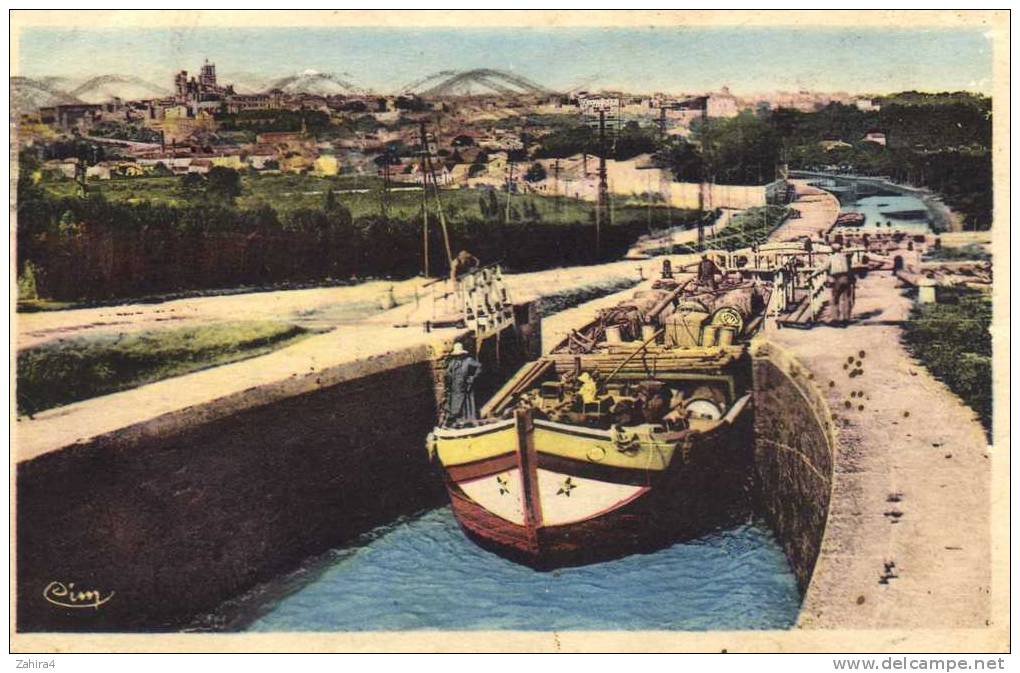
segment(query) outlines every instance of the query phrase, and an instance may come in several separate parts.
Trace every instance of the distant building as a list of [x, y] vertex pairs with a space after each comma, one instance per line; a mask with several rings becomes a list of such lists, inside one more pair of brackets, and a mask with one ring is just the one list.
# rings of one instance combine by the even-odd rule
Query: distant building
[[70, 179], [74, 179], [77, 174], [78, 160], [74, 158], [59, 160], [50, 160], [43, 163], [42, 168], [44, 172], [61, 176]]
[[864, 142], [869, 142], [884, 146], [887, 146], [887, 136], [885, 132], [878, 130], [868, 130], [863, 139]]
[[873, 99], [864, 98], [860, 98], [853, 101], [858, 110], [868, 112], [877, 111], [881, 110], [881, 106], [875, 103]]
[[335, 155], [322, 155], [314, 160], [312, 172], [317, 176], [326, 177], [335, 176], [339, 174], [340, 170], [340, 163]]
[[107, 180], [111, 179], [111, 166], [104, 162], [86, 168], [86, 179]]
[[226, 113], [236, 113], [249, 110], [277, 109], [281, 107], [281, 96], [270, 94], [258, 94], [250, 95], [232, 94], [226, 96], [223, 101], [223, 108]]
[[707, 96], [706, 105], [706, 113], [708, 117], [721, 117], [725, 118], [734, 117], [739, 114], [739, 107], [737, 99], [730, 92], [729, 88], [724, 86], [718, 94], [711, 94]]
[[210, 158], [213, 166], [219, 166], [229, 168], [236, 170], [240, 170], [246, 167], [247, 163], [241, 159], [240, 154], [221, 154]]
[[170, 103], [184, 107], [188, 112], [188, 116], [194, 116], [201, 111], [214, 112], [224, 111], [234, 113], [246, 110], [280, 108], [281, 96], [269, 94], [242, 95], [235, 92], [232, 85], [221, 86], [217, 79], [215, 64], [206, 61], [200, 68], [198, 77], [189, 77], [186, 70], [179, 71], [174, 77], [174, 95]]
[[213, 160], [206, 158], [196, 158], [191, 160], [187, 170], [188, 173], [206, 174], [210, 171], [213, 165]]
[[314, 159], [306, 155], [296, 153], [292, 153], [284, 156], [278, 160], [280, 170], [284, 172], [299, 173], [303, 173], [308, 171], [314, 167]]
[[256, 142], [260, 145], [265, 145], [279, 147], [298, 147], [310, 144], [314, 144], [314, 140], [306, 134], [299, 132], [265, 132], [256, 135]]
[[47, 107], [40, 107], [39, 112], [40, 123], [57, 127], [66, 132], [76, 128], [81, 131], [86, 131], [100, 120], [104, 107], [103, 105], [83, 104], [70, 104]]
[[824, 150], [829, 151], [836, 149], [853, 147], [851, 144], [839, 139], [827, 139], [819, 142], [819, 144]]

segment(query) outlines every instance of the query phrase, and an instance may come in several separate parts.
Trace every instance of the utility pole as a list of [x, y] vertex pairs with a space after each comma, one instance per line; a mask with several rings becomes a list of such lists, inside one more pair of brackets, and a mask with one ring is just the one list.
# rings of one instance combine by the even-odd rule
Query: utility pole
[[75, 181], [79, 198], [86, 198], [88, 194], [87, 177], [87, 169], [86, 160], [80, 156], [75, 164]]
[[388, 152], [382, 155], [384, 160], [383, 171], [383, 176], [384, 178], [382, 198], [380, 203], [381, 207], [381, 212], [383, 219], [388, 219], [388, 206], [390, 182], [390, 157]]
[[508, 168], [506, 188], [507, 190], [507, 198], [505, 210], [504, 224], [509, 224], [510, 218], [511, 200], [513, 188], [513, 175], [515, 163], [510, 157], [510, 153], [508, 150]]
[[[698, 243], [699, 251], [704, 250], [704, 223], [706, 199], [706, 191], [708, 188], [708, 170], [710, 161], [706, 154], [706, 148], [703, 143], [702, 150], [702, 161], [701, 180], [698, 192], [698, 205], [700, 214], [698, 224]], [[708, 102], [706, 98], [701, 111], [702, 128], [707, 130], [708, 117], [707, 116], [707, 106]], [[709, 145], [711, 145], [711, 136], [708, 137]]]
[[421, 142], [420, 155], [420, 172], [422, 179], [422, 198], [421, 209], [423, 225], [422, 233], [423, 239], [423, 269], [424, 277], [429, 278], [430, 272], [428, 219], [427, 192], [427, 178], [426, 155], [428, 150], [425, 124], [423, 121], [420, 126], [420, 138]]
[[596, 258], [601, 254], [601, 227], [605, 218], [608, 201], [608, 194], [605, 135], [605, 109], [599, 108], [599, 148], [598, 189], [596, 209], [596, 224], [595, 238]]
[[434, 190], [434, 196], [443, 237], [447, 256], [448, 265], [452, 268], [453, 258], [448, 230], [439, 192], [439, 188], [434, 166], [431, 159], [431, 153], [424, 121], [420, 126], [423, 143], [423, 163], [428, 172], [422, 176], [427, 183], [427, 177], [431, 177]]
[[560, 192], [560, 159], [556, 157], [554, 164], [554, 186], [555, 204], [556, 212], [558, 213], [562, 212], [562, 208], [563, 204]]

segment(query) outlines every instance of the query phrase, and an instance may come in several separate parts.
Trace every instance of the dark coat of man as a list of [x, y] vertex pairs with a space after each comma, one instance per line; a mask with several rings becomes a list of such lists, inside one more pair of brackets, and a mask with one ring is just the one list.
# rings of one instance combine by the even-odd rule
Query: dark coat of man
[[477, 420], [477, 412], [474, 391], [474, 382], [482, 370], [481, 363], [461, 349], [454, 350], [449, 359], [444, 377], [444, 386], [445, 396], [443, 414], [443, 425], [450, 426], [459, 423]]
[[706, 256], [703, 256], [697, 267], [697, 279], [698, 283], [708, 285], [714, 288], [716, 285], [715, 275], [721, 272], [717, 265], [710, 259]]

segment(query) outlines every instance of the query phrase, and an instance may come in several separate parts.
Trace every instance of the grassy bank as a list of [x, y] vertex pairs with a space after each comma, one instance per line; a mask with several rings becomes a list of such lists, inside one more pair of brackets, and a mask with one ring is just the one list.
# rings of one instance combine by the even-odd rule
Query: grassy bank
[[916, 305], [904, 327], [903, 340], [909, 352], [978, 414], [987, 433], [991, 432], [992, 410], [992, 354], [990, 328], [992, 316], [991, 297], [986, 293], [964, 288], [938, 288], [938, 304]]
[[637, 279], [620, 279], [613, 281], [592, 284], [581, 288], [565, 290], [551, 294], [544, 295], [537, 300], [536, 307], [539, 315], [543, 317], [550, 316], [562, 311], [573, 308], [590, 301], [619, 292], [638, 285], [641, 281]]
[[[392, 182], [390, 191], [384, 196], [382, 179], [374, 176], [348, 176], [322, 177], [294, 174], [263, 174], [242, 172], [240, 178], [240, 193], [235, 202], [239, 210], [255, 209], [267, 204], [283, 216], [293, 210], [322, 208], [327, 191], [333, 190], [336, 201], [348, 209], [353, 218], [380, 216], [385, 206], [388, 217], [398, 219], [416, 218], [421, 211], [422, 193], [415, 183]], [[148, 204], [178, 207], [200, 204], [206, 201], [203, 190], [185, 190], [178, 176], [162, 176], [89, 181], [90, 194], [100, 194], [107, 200], [115, 203]], [[588, 222], [594, 215], [594, 203], [566, 197], [531, 194], [514, 194], [510, 200], [511, 215], [526, 216], [548, 223], [565, 223]], [[493, 205], [488, 189], [464, 189], [443, 189], [442, 197], [445, 214], [452, 221], [483, 216], [483, 209]], [[620, 222], [649, 219], [648, 205], [618, 195], [614, 214]], [[70, 179], [46, 179], [39, 184], [47, 195], [57, 198], [76, 196], [77, 184]], [[505, 216], [507, 194], [498, 190], [494, 203], [500, 220]], [[667, 221], [666, 208], [661, 204], [651, 204], [655, 223]], [[434, 200], [430, 197], [430, 209], [435, 210]]]
[[290, 344], [310, 333], [306, 329], [285, 323], [264, 321], [260, 322], [233, 322], [128, 334], [99, 336], [55, 341], [21, 351], [17, 355], [17, 405], [19, 414], [31, 415], [46, 409], [123, 390], [202, 369], [264, 354]]
[[991, 261], [991, 256], [980, 244], [969, 244], [959, 247], [952, 247], [944, 246], [938, 249], [930, 249], [924, 253], [924, 261]]
[[671, 252], [675, 254], [688, 254], [713, 249], [735, 250], [766, 242], [770, 233], [778, 227], [790, 214], [790, 207], [775, 205], [749, 208], [733, 216], [729, 224], [714, 234], [706, 237], [702, 246], [695, 243], [672, 246], [671, 250], [664, 250], [656, 252]]

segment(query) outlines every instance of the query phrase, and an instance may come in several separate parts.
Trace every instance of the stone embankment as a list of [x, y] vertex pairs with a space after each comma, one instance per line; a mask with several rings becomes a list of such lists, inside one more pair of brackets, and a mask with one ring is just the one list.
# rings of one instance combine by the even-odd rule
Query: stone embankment
[[[806, 590], [798, 627], [805, 629], [912, 629], [975, 628], [989, 637], [1007, 626], [991, 622], [991, 479], [993, 462], [1007, 459], [990, 446], [975, 413], [910, 357], [900, 342], [901, 322], [907, 318], [912, 301], [899, 281], [889, 273], [872, 273], [858, 283], [853, 324], [845, 328], [822, 326], [809, 330], [769, 330], [757, 347], [756, 362], [758, 457], [779, 465], [764, 469], [774, 482], [764, 484], [772, 499], [771, 519]], [[832, 206], [813, 189], [801, 187], [802, 224], [827, 218]]]

